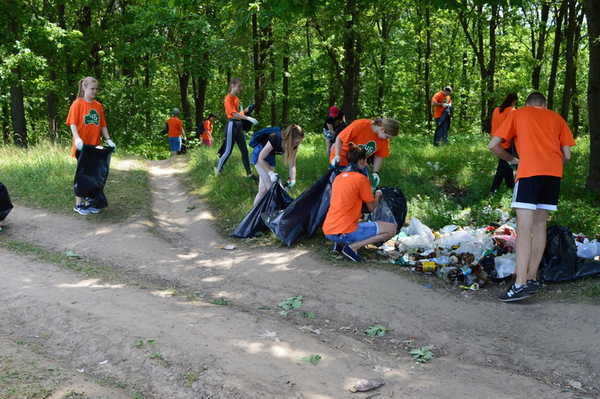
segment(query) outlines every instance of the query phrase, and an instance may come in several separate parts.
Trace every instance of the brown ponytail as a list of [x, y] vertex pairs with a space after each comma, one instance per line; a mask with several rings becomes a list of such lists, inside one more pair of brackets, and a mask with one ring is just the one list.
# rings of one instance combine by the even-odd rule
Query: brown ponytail
[[294, 148], [294, 142], [298, 139], [304, 139], [304, 131], [299, 125], [293, 124], [288, 126], [282, 131], [282, 135], [284, 152], [283, 158], [286, 165], [290, 163], [294, 156], [297, 151], [297, 148]]
[[84, 90], [89, 84], [93, 83], [97, 83], [97, 79], [89, 76], [84, 78], [79, 81], [78, 97], [83, 98], [84, 96]]

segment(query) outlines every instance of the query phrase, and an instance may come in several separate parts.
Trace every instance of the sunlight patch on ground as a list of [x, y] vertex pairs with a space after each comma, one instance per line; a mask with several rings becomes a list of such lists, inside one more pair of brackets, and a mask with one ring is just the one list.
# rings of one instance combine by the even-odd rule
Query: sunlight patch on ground
[[119, 288], [123, 288], [126, 286], [123, 284], [99, 284], [100, 279], [87, 279], [85, 280], [81, 280], [80, 282], [72, 284], [70, 283], [66, 283], [58, 284], [57, 287], [62, 288], [114, 288], [112, 289]]

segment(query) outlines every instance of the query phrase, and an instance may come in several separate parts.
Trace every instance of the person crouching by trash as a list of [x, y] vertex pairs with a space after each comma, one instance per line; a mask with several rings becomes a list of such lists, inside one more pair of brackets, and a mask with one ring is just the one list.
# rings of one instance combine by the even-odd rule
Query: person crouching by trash
[[288, 180], [285, 188], [292, 188], [296, 182], [296, 160], [298, 148], [304, 137], [304, 131], [299, 125], [293, 124], [286, 127], [283, 131], [278, 127], [273, 127], [265, 128], [255, 132], [250, 142], [250, 146], [254, 148], [252, 155], [252, 163], [254, 164], [259, 176], [259, 183], [258, 192], [254, 201], [255, 206], [268, 191], [273, 183], [278, 180], [278, 174], [274, 171], [275, 165], [275, 155], [283, 155], [284, 162], [289, 168]]
[[383, 222], [359, 222], [362, 212], [363, 201], [369, 210], [373, 211], [378, 205], [382, 196], [382, 192], [378, 190], [374, 197], [369, 180], [367, 169], [368, 150], [364, 148], [352, 147], [347, 154], [347, 158], [350, 165], [336, 177], [333, 183], [329, 209], [323, 225], [323, 231], [327, 239], [334, 242], [333, 251], [340, 254], [357, 263], [362, 260], [358, 252], [360, 248], [370, 244], [387, 241], [395, 235], [397, 226], [395, 223]]
[[[115, 143], [111, 139], [108, 132], [103, 105], [95, 99], [98, 88], [98, 81], [92, 77], [86, 77], [80, 80], [79, 85], [78, 96], [70, 107], [66, 122], [66, 125], [70, 127], [72, 135], [72, 142], [71, 155], [79, 160], [79, 154], [84, 145], [97, 146], [101, 144], [101, 135], [108, 147], [116, 148]], [[95, 214], [100, 212], [100, 210], [85, 203], [81, 197], [76, 196], [74, 211], [79, 214], [84, 215]]]
[[360, 148], [365, 149], [367, 158], [373, 157], [373, 171], [371, 177], [373, 188], [379, 187], [380, 179], [379, 173], [384, 163], [384, 158], [389, 157], [390, 153], [390, 139], [398, 135], [399, 131], [399, 125], [398, 121], [391, 119], [377, 118], [375, 119], [359, 119], [354, 121], [343, 130], [337, 137], [330, 153], [330, 163], [331, 167], [344, 167], [348, 165], [349, 161], [347, 154], [351, 145]]

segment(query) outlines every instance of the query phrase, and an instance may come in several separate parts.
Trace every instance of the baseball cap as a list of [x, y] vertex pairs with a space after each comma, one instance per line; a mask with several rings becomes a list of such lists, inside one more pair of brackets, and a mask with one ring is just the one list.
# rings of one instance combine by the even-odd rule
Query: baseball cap
[[330, 106], [328, 112], [329, 110], [329, 116], [334, 118], [337, 117], [338, 114], [340, 110], [339, 109], [337, 106]]

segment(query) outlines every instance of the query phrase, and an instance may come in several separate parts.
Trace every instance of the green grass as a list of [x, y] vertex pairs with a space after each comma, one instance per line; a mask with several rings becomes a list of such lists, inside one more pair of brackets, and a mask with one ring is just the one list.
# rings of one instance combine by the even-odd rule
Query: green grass
[[[45, 143], [26, 150], [10, 146], [0, 146], [0, 181], [6, 185], [13, 201], [19, 205], [42, 208], [59, 213], [71, 213], [74, 202], [73, 183], [76, 161], [70, 157], [66, 148]], [[90, 217], [91, 220], [106, 221], [118, 221], [137, 216], [149, 216], [151, 203], [149, 177], [143, 161], [125, 158], [117, 153], [112, 159], [111, 166], [105, 192], [110, 205], [103, 213]]]

